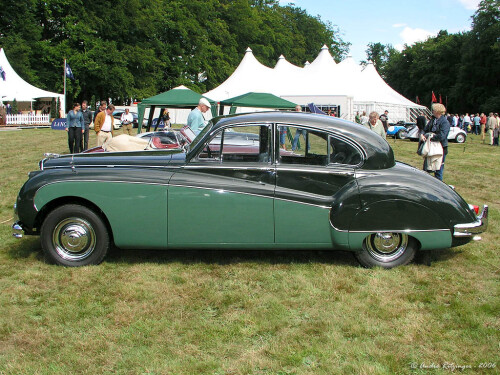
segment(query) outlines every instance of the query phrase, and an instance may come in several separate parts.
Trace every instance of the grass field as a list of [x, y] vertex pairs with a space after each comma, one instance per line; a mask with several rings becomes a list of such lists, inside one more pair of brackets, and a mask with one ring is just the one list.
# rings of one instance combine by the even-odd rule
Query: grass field
[[[0, 374], [226, 374], [445, 374], [453, 372], [494, 374], [500, 372], [500, 264], [498, 252], [500, 214], [500, 148], [482, 145], [477, 137], [469, 137], [465, 145], [451, 144], [446, 163], [445, 182], [453, 185], [469, 203], [490, 205], [489, 228], [482, 241], [457, 248], [431, 252], [431, 266], [417, 263], [391, 270], [360, 268], [349, 252], [181, 251], [112, 251], [100, 266], [72, 269], [49, 265], [44, 262], [38, 237], [26, 237], [19, 241], [11, 237], [12, 209], [18, 191], [30, 171], [37, 169], [44, 152], [67, 152], [66, 132], [50, 130], [23, 130], [19, 131], [0, 131], [0, 154], [3, 166], [0, 173]], [[398, 160], [420, 167], [422, 160], [416, 154], [416, 143], [389, 139]]]

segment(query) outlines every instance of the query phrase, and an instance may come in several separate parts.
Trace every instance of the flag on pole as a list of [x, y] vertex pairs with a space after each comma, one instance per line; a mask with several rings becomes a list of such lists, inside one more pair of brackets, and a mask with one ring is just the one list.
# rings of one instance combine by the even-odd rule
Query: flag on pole
[[0, 65], [0, 77], [4, 80], [2, 81], [6, 81], [6, 74], [2, 67]]
[[442, 97], [440, 93], [439, 98], [439, 103], [442, 104]]
[[75, 80], [75, 78], [70, 67], [68, 63], [66, 63], [65, 70], [66, 77], [71, 78], [69, 79]]
[[432, 92], [432, 100], [431, 98], [432, 102], [432, 103], [436, 103], [437, 101], [437, 99], [433, 91]]
[[420, 105], [420, 101], [418, 96], [416, 96], [416, 103]]

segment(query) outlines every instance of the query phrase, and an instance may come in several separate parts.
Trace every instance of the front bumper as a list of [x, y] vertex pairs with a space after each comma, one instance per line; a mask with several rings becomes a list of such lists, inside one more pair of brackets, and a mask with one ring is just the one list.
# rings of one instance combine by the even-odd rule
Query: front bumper
[[478, 216], [476, 221], [469, 223], [462, 224], [458, 224], [454, 226], [454, 231], [453, 236], [460, 238], [469, 237], [473, 237], [478, 234], [486, 231], [488, 224], [488, 207], [489, 206], [485, 205], [480, 215]]
[[22, 227], [19, 222], [15, 222], [12, 226], [12, 231], [13, 237], [18, 238], [18, 239], [23, 237], [24, 233], [24, 231]]

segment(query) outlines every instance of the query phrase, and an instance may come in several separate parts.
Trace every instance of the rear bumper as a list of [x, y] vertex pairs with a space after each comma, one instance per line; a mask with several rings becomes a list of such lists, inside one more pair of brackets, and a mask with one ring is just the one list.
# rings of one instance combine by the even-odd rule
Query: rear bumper
[[460, 238], [469, 237], [473, 237], [478, 234], [486, 231], [488, 224], [488, 207], [489, 206], [485, 205], [480, 215], [478, 216], [476, 221], [470, 223], [458, 224], [454, 226], [454, 231], [453, 236]]

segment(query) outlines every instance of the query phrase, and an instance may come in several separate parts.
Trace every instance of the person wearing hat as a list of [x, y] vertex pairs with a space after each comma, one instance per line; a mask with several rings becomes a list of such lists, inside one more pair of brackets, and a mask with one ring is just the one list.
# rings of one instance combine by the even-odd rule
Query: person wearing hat
[[205, 125], [205, 121], [203, 115], [205, 113], [211, 108], [209, 101], [205, 98], [201, 98], [197, 107], [192, 110], [189, 115], [187, 121], [187, 126], [191, 128], [194, 133], [197, 134], [202, 130]]

